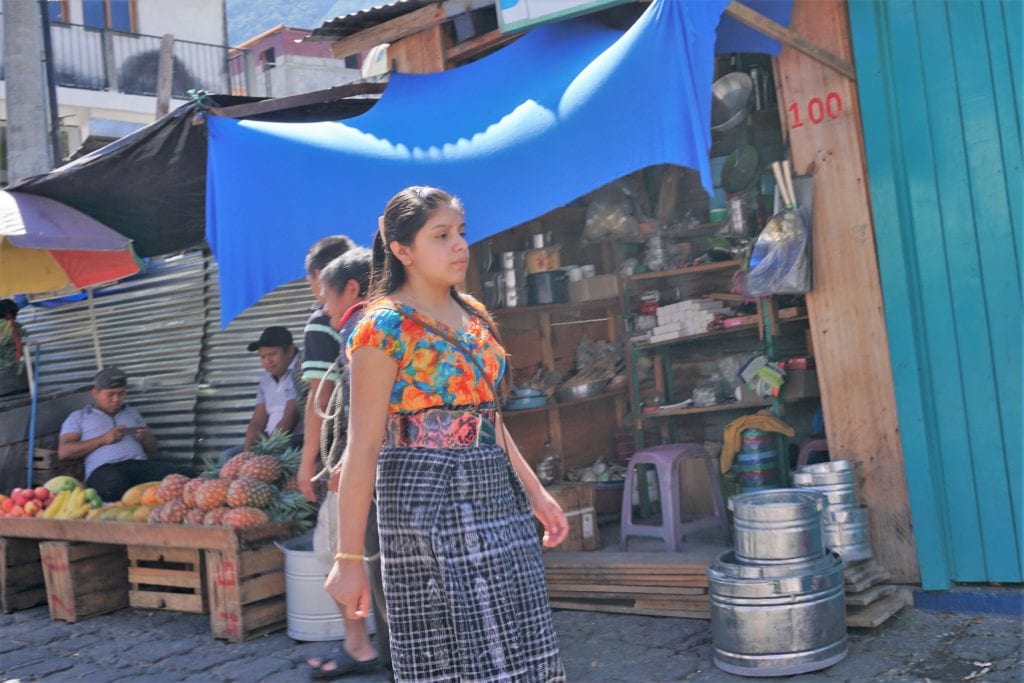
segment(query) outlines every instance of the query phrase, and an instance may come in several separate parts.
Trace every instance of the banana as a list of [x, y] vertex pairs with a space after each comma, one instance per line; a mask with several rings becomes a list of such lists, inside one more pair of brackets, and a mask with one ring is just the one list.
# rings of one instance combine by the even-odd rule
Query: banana
[[71, 519], [73, 514], [75, 514], [82, 505], [85, 495], [85, 490], [80, 487], [71, 492], [70, 496], [55, 517], [59, 519]]
[[94, 520], [98, 519], [100, 515], [107, 509], [103, 507], [96, 507], [89, 510], [85, 517], [86, 520]]
[[43, 518], [52, 519], [57, 518], [66, 503], [71, 492], [67, 490], [61, 490], [56, 496], [50, 505], [46, 509], [43, 514]]
[[78, 508], [73, 509], [67, 519], [81, 519], [85, 517], [92, 508], [92, 503], [85, 501], [80, 504]]

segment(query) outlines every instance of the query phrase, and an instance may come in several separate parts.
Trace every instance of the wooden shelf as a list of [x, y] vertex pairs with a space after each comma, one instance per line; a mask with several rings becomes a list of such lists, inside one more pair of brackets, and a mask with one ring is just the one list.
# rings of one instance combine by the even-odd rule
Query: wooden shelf
[[733, 402], [700, 407], [686, 408], [679, 408], [668, 410], [659, 411], [655, 413], [641, 413], [641, 419], [655, 419], [718, 412], [744, 410], [748, 409], [769, 407], [772, 403], [771, 399], [763, 401], [749, 402]]
[[[759, 328], [758, 324], [752, 323], [731, 328], [682, 337], [655, 343], [634, 344], [634, 348], [638, 350], [647, 350], [705, 340], [734, 335], [743, 332], [748, 332]], [[800, 316], [795, 318], [781, 319], [777, 322], [781, 324], [786, 323], [793, 323], [810, 320], [807, 316]]]
[[[767, 399], [763, 401], [743, 402], [732, 402], [692, 408], [682, 408], [660, 411], [656, 413], [641, 413], [641, 419], [657, 419], [669, 417], [677, 417], [709, 413], [734, 411], [769, 407], [773, 404], [773, 400]], [[813, 400], [820, 400], [820, 396], [806, 396], [781, 401], [785, 404], [793, 404]]]
[[546, 313], [571, 312], [582, 310], [607, 308], [611, 306], [620, 307], [620, 300], [616, 297], [597, 300], [577, 302], [570, 302], [553, 304], [492, 309], [491, 314], [500, 317], [519, 315], [529, 315]]
[[503, 410], [502, 414], [509, 417], [514, 415], [533, 414], [552, 411], [575, 406], [594, 401], [610, 398], [624, 394], [627, 388], [623, 388], [614, 391], [604, 392], [600, 394], [586, 398], [565, 402], [558, 402], [552, 401], [541, 407], [518, 410]]
[[721, 271], [732, 269], [738, 269], [743, 263], [739, 260], [726, 261], [704, 264], [677, 269], [658, 271], [643, 273], [631, 276], [625, 279], [631, 282], [690, 275]]

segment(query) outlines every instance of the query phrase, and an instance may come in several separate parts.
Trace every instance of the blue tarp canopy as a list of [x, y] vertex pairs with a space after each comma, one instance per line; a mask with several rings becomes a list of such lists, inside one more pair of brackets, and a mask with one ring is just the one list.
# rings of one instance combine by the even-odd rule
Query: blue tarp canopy
[[[625, 33], [587, 16], [540, 27], [487, 58], [440, 74], [394, 74], [380, 102], [363, 115], [338, 122], [276, 123], [209, 117], [206, 236], [219, 265], [223, 325], [271, 290], [303, 276], [302, 259], [309, 245], [326, 234], [342, 233], [368, 245], [386, 201], [396, 192], [409, 185], [437, 185], [461, 197], [466, 210], [469, 239], [474, 242], [545, 213], [619, 177], [650, 165], [669, 163], [698, 169], [705, 189], [712, 190], [709, 166], [711, 89], [717, 27], [728, 0], [655, 0]], [[778, 45], [741, 26], [723, 23], [719, 51], [778, 51]], [[788, 24], [791, 2], [747, 3], [783, 24]]]

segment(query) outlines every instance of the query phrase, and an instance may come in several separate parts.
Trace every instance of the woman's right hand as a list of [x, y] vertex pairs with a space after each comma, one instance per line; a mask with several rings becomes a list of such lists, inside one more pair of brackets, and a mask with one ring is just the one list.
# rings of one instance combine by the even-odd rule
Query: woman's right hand
[[363, 619], [371, 612], [371, 592], [366, 570], [362, 561], [350, 559], [336, 560], [325, 582], [325, 589], [335, 601], [344, 607], [345, 617], [351, 619]]

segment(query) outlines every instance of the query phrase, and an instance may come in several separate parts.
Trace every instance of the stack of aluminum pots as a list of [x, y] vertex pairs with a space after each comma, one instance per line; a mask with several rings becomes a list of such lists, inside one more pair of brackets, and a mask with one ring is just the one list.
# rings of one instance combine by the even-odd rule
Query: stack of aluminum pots
[[821, 494], [797, 489], [779, 489], [733, 496], [728, 503], [734, 514], [735, 550], [723, 553], [708, 571], [715, 666], [727, 672], [745, 676], [789, 676], [827, 668], [847, 655], [843, 568], [838, 556], [823, 549], [820, 518], [825, 502]]
[[793, 474], [793, 483], [800, 488], [819, 492], [827, 498], [827, 505], [821, 514], [822, 527], [825, 547], [837, 553], [846, 564], [872, 558], [868, 520], [868, 507], [859, 504], [856, 489], [856, 462], [849, 460], [837, 461], [803, 466]]

